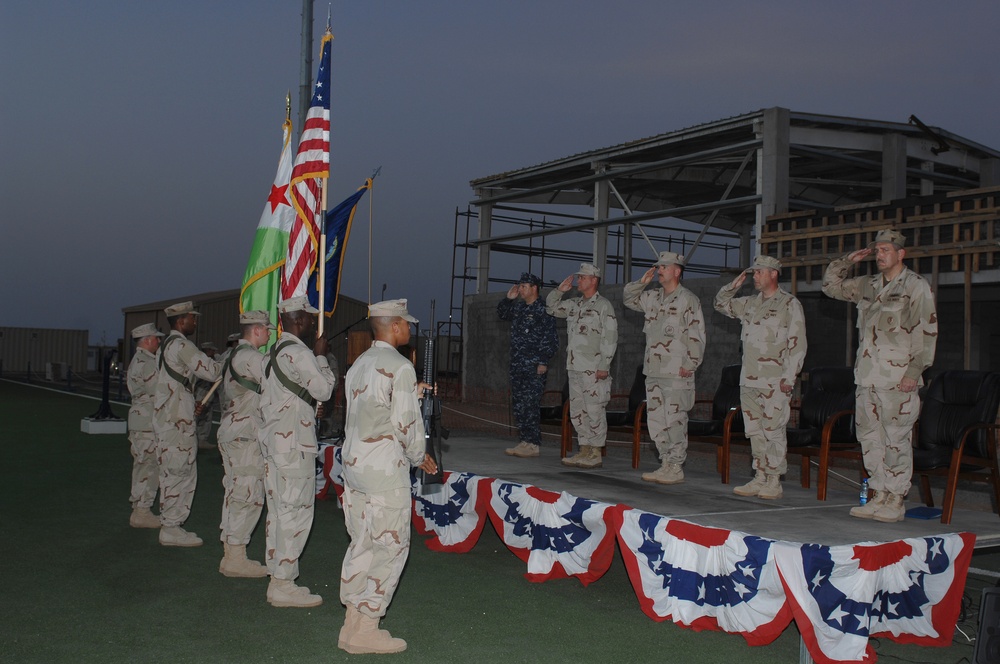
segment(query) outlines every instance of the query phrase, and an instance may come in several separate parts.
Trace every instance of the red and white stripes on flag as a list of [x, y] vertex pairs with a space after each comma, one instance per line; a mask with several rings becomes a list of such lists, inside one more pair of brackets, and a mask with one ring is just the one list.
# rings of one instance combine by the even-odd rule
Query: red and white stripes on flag
[[328, 32], [322, 39], [322, 54], [311, 104], [307, 114], [291, 175], [290, 186], [292, 206], [297, 213], [290, 232], [288, 250], [282, 281], [281, 294], [282, 299], [306, 294], [309, 276], [316, 267], [319, 246], [323, 182], [329, 175], [330, 115], [329, 67], [332, 35]]

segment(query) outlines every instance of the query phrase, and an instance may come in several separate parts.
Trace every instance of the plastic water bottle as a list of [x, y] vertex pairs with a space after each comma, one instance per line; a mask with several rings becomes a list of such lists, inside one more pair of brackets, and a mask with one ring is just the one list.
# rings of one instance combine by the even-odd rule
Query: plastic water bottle
[[862, 506], [866, 505], [868, 498], [868, 480], [866, 477], [862, 482], [860, 491], [859, 500], [859, 504]]

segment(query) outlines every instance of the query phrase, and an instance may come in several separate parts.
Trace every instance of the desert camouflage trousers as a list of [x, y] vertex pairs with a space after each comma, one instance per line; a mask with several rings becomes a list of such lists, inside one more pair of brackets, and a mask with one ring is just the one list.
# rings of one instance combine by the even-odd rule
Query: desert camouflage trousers
[[518, 426], [520, 440], [532, 444], [540, 444], [540, 402], [546, 380], [546, 374], [539, 375], [533, 366], [529, 372], [510, 373], [511, 393], [513, 410]]
[[610, 377], [597, 381], [595, 371], [567, 371], [569, 387], [570, 419], [577, 434], [579, 445], [603, 448], [606, 442], [607, 428], [606, 407], [610, 399], [612, 381]]
[[158, 475], [156, 441], [154, 434], [150, 431], [139, 432], [129, 431], [130, 449], [133, 459], [130, 500], [133, 507], [149, 508], [153, 505], [159, 484]]
[[238, 438], [233, 440], [219, 442], [224, 472], [223, 481], [224, 497], [220, 527], [221, 531], [220, 541], [233, 545], [247, 545], [262, 512], [264, 500], [264, 461], [257, 439]]
[[893, 389], [880, 389], [858, 386], [856, 390], [856, 427], [857, 437], [862, 447], [864, 465], [870, 477], [870, 488], [904, 496], [910, 488], [912, 473], [912, 431], [919, 414], [920, 406], [919, 397], [916, 391], [908, 393]]
[[346, 552], [342, 568], [340, 597], [343, 604], [355, 606], [360, 612], [370, 617], [380, 617], [385, 614], [395, 592], [409, 553], [411, 508], [411, 494], [408, 487], [380, 493], [368, 494], [356, 491], [345, 486], [342, 498], [347, 530], [351, 540]]
[[215, 399], [209, 402], [204, 412], [200, 415], [196, 416], [196, 437], [199, 448], [210, 448], [212, 445], [211, 435], [213, 418], [215, 414]]
[[176, 429], [156, 434], [157, 452], [159, 471], [160, 505], [160, 520], [163, 527], [180, 526], [188, 519], [197, 483], [196, 442], [193, 432], [187, 433]]
[[669, 463], [683, 464], [686, 459], [688, 414], [694, 404], [696, 391], [692, 388], [676, 388], [673, 380], [650, 377], [645, 378], [647, 402], [647, 424], [651, 439], [654, 441], [660, 459]]
[[316, 484], [315, 475], [316, 453], [293, 452], [264, 456], [264, 488], [268, 513], [266, 521], [266, 564], [272, 579], [293, 580], [299, 576], [299, 559], [306, 544], [313, 522]]
[[790, 417], [790, 396], [783, 393], [778, 387], [768, 388], [760, 388], [741, 386], [740, 391], [741, 406], [744, 420], [745, 432], [751, 443], [754, 470], [761, 470], [767, 475], [782, 475], [786, 473], [787, 441], [785, 429]]

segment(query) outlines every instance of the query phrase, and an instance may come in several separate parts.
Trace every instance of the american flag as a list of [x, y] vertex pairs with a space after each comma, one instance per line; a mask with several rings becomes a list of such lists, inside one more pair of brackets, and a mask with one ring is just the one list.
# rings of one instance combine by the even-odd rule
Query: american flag
[[282, 280], [281, 295], [283, 299], [306, 294], [309, 276], [316, 266], [320, 233], [322, 181], [329, 176], [330, 93], [329, 86], [329, 71], [332, 37], [329, 32], [323, 37], [321, 59], [310, 107], [307, 114], [292, 172], [290, 184], [292, 204], [297, 214], [291, 229], [286, 262]]

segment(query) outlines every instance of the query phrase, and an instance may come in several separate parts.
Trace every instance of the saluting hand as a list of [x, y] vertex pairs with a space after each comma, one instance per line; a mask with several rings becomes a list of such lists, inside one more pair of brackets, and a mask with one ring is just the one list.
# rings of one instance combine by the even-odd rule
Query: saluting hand
[[858, 263], [868, 257], [873, 251], [869, 248], [865, 248], [849, 253], [848, 258], [854, 263]]
[[640, 279], [640, 283], [645, 284], [649, 284], [653, 279], [655, 275], [656, 269], [654, 266], [646, 271]]
[[746, 279], [747, 275], [747, 271], [742, 271], [737, 275], [731, 283], [730, 286], [731, 289], [738, 289], [742, 286]]
[[506, 299], [516, 299], [519, 294], [519, 288], [517, 284], [515, 284], [509, 289], [506, 295]]
[[575, 275], [570, 275], [561, 282], [557, 288], [558, 291], [563, 292], [568, 292], [572, 287], [573, 282]]

